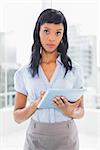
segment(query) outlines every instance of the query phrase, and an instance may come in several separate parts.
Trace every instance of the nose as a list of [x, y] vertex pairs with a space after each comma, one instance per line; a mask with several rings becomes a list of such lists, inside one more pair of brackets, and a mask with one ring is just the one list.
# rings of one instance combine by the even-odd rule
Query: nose
[[55, 37], [52, 33], [50, 36], [49, 34], [49, 40], [50, 42], [54, 42], [55, 41]]

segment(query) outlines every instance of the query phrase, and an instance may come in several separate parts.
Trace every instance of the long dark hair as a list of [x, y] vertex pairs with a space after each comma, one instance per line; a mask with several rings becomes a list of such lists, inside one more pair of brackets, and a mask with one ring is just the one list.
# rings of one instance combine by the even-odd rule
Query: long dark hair
[[64, 31], [62, 39], [58, 47], [57, 46], [57, 50], [60, 54], [61, 60], [65, 68], [65, 72], [64, 77], [66, 76], [68, 70], [72, 70], [72, 62], [68, 55], [67, 54], [68, 46], [67, 29], [67, 22], [62, 12], [54, 9], [47, 9], [43, 11], [39, 16], [36, 23], [34, 30], [33, 36], [34, 42], [32, 46], [32, 52], [31, 56], [30, 67], [29, 67], [31, 71], [31, 73], [33, 77], [37, 74], [38, 74], [38, 69], [41, 56], [40, 52], [40, 48], [42, 47], [40, 40], [39, 34], [40, 28], [41, 25], [45, 23], [51, 23], [58, 24], [62, 23], [64, 26]]

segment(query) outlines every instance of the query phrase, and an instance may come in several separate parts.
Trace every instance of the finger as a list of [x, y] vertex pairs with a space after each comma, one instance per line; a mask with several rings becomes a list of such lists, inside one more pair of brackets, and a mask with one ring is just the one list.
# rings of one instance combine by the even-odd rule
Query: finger
[[58, 106], [59, 104], [59, 100], [56, 98], [54, 98], [53, 100]]
[[40, 95], [44, 95], [45, 93], [46, 92], [42, 90], [41, 92], [40, 90]]
[[43, 96], [45, 93], [45, 91], [40, 91], [40, 95]]
[[69, 103], [67, 99], [65, 97], [61, 96], [61, 100], [62, 99], [64, 104], [65, 104]]
[[76, 100], [79, 101], [80, 99], [80, 102], [83, 98], [83, 94], [79, 99]]
[[56, 97], [56, 99], [59, 104], [59, 105], [64, 106], [64, 103], [62, 99], [60, 98], [62, 97]]
[[80, 98], [76, 100], [76, 104], [81, 104], [79, 103], [83, 100], [83, 96], [80, 97]]
[[40, 97], [40, 101], [43, 97], [45, 93], [46, 92], [42, 91], [40, 92], [40, 96], [39, 99]]
[[56, 102], [52, 101], [52, 104], [56, 106], [57, 108], [57, 106]]
[[54, 104], [59, 105], [58, 101], [57, 101], [55, 97], [52, 101]]
[[60, 96], [56, 96], [55, 99], [60, 99]]

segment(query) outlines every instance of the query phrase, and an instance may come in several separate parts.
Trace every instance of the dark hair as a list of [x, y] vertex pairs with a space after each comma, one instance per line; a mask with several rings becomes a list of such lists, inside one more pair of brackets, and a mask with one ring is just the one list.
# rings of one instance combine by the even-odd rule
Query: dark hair
[[58, 24], [62, 23], [64, 26], [64, 33], [62, 39], [62, 40], [57, 48], [57, 50], [60, 54], [61, 60], [65, 68], [65, 71], [64, 78], [65, 76], [66, 75], [68, 70], [72, 70], [72, 64], [71, 60], [67, 54], [68, 46], [67, 29], [67, 23], [65, 18], [62, 12], [54, 9], [47, 9], [43, 11], [38, 18], [36, 23], [33, 35], [34, 42], [32, 46], [32, 52], [31, 56], [30, 67], [29, 67], [31, 71], [31, 73], [33, 77], [37, 74], [38, 74], [38, 69], [41, 56], [40, 51], [40, 47], [42, 47], [40, 40], [39, 34], [40, 28], [41, 25], [45, 23], [51, 23]]

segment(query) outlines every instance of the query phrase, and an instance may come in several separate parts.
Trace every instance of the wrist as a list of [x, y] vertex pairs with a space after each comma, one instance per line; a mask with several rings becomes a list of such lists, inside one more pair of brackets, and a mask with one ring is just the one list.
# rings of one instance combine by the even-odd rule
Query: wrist
[[72, 118], [73, 114], [72, 111], [68, 112], [67, 110], [63, 112], [64, 116], [67, 116]]
[[75, 119], [81, 119], [84, 115], [84, 109], [81, 108], [75, 111], [73, 111], [72, 117]]

